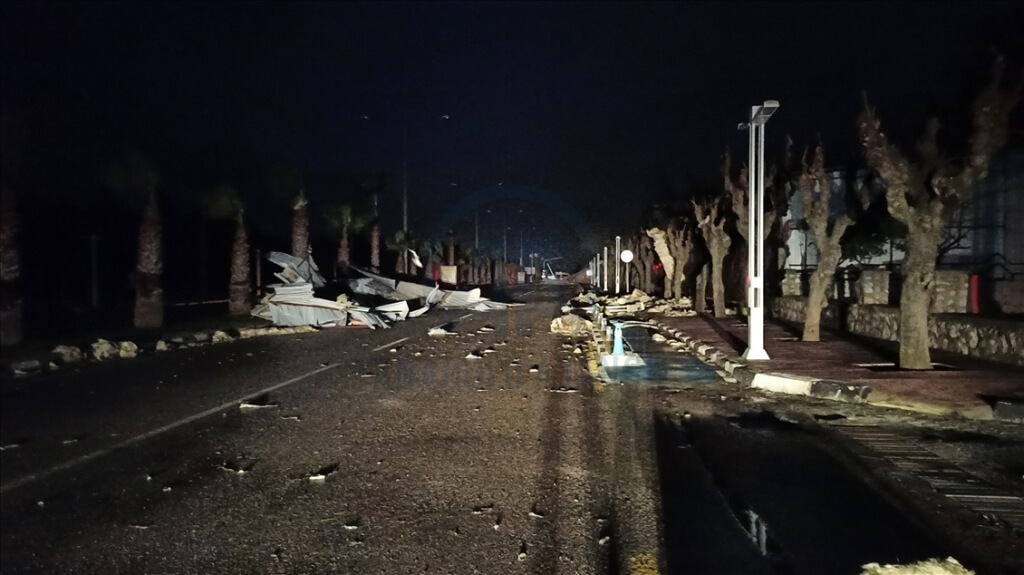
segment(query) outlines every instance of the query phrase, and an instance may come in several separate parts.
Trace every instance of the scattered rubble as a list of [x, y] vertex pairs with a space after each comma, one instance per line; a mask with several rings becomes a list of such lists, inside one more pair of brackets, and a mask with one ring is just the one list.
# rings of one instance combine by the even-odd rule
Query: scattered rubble
[[118, 353], [119, 357], [124, 358], [133, 358], [137, 356], [139, 350], [137, 345], [133, 342], [129, 341], [124, 341], [119, 343]]
[[221, 343], [228, 343], [234, 341], [234, 338], [225, 332], [218, 330], [213, 333], [212, 339], [212, 343], [216, 344]]
[[168, 345], [165, 341], [161, 340], [160, 340], [156, 342], [155, 347], [155, 351], [161, 352], [163, 351], [167, 351], [170, 349]]

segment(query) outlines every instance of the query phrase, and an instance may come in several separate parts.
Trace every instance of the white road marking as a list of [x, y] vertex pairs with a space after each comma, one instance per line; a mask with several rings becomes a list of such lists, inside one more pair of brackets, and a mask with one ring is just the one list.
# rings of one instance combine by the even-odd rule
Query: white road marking
[[370, 351], [374, 352], [391, 347], [405, 341], [409, 339], [409, 337], [405, 337], [389, 343], [378, 347]]
[[312, 371], [220, 405], [118, 443], [110, 447], [98, 450], [61, 463], [43, 471], [28, 475], [0, 486], [0, 494], [5, 494], [12, 490], [103, 456], [112, 452], [135, 444], [233, 407], [246, 400], [274, 391], [323, 372], [333, 369], [342, 364], [326, 366]]

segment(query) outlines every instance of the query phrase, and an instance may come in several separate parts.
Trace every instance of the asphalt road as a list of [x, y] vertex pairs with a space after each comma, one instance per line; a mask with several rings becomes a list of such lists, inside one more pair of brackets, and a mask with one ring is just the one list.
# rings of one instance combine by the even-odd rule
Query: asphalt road
[[[511, 297], [528, 304], [505, 312], [436, 311], [386, 330], [342, 329], [253, 339], [102, 363], [5, 382], [0, 389], [0, 527], [0, 570], [4, 573], [803, 573], [857, 573], [862, 563], [944, 556], [950, 549], [835, 456], [824, 438], [770, 419], [750, 418], [742, 408], [721, 409], [712, 398], [729, 386], [701, 378], [692, 397], [685, 381], [672, 385], [595, 385], [576, 342], [550, 334], [548, 324], [571, 293], [567, 285], [513, 289]], [[445, 323], [454, 334], [429, 338], [428, 328]], [[753, 510], [764, 537], [750, 529]]]

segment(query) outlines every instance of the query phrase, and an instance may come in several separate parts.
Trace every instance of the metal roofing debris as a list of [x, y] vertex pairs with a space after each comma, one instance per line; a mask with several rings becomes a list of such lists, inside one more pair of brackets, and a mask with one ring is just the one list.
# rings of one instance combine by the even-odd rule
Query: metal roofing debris
[[292, 284], [304, 281], [310, 283], [315, 287], [323, 287], [327, 284], [311, 256], [303, 259], [282, 252], [270, 251], [266, 256], [267, 260], [281, 267], [283, 271], [273, 274], [286, 284]]

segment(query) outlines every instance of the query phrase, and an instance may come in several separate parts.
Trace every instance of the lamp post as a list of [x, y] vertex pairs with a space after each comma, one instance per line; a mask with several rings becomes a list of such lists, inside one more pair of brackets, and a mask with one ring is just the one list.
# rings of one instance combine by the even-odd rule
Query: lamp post
[[748, 303], [749, 310], [748, 321], [748, 347], [742, 357], [747, 360], [766, 360], [770, 359], [764, 347], [764, 156], [765, 124], [779, 107], [779, 101], [767, 100], [761, 105], [752, 107], [749, 122], [739, 125], [738, 129], [747, 129], [749, 133], [748, 190]]
[[620, 294], [620, 272], [621, 266], [620, 262], [621, 256], [621, 236], [616, 235], [615, 238], [615, 259], [616, 263], [615, 272], [615, 293]]
[[632, 251], [627, 249], [622, 251], [620, 255], [620, 259], [625, 264], [625, 290], [628, 294], [630, 292], [629, 277], [630, 275], [629, 264], [633, 259], [634, 255], [633, 255]]
[[606, 293], [608, 290], [608, 248], [606, 245], [604, 248], [604, 279], [602, 288]]

